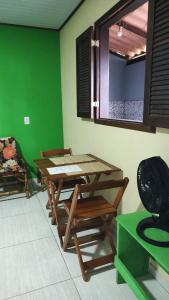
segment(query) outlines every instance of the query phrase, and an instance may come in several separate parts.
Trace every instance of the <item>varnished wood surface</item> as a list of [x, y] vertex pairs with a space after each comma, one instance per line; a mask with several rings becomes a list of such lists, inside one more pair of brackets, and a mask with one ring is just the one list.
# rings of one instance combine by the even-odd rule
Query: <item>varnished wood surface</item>
[[[75, 164], [80, 166], [79, 167], [83, 170], [80, 172], [65, 174], [66, 173], [54, 175], [50, 175], [47, 169], [48, 168], [52, 167], [56, 167], [56, 165], [49, 159], [40, 159], [34, 160], [36, 167], [40, 170], [42, 174], [48, 178], [48, 180], [56, 180], [70, 178], [74, 178], [78, 176], [82, 176], [89, 175], [105, 173], [110, 174], [113, 172], [121, 171], [121, 169], [115, 166], [110, 164], [103, 160], [91, 154], [84, 154], [84, 163], [82, 160], [82, 156], [79, 162], [78, 160], [76, 162], [72, 163], [72, 158], [70, 158], [70, 164], [68, 161], [68, 156], [66, 159], [67, 163], [63, 163], [63, 159], [62, 157], [60, 158], [61, 164], [57, 163], [57, 167], [59, 166], [63, 166]], [[92, 158], [92, 160], [87, 162], [86, 161], [86, 155]], [[74, 155], [73, 157], [78, 159], [79, 156], [80, 155]], [[59, 158], [56, 159], [59, 160]]]

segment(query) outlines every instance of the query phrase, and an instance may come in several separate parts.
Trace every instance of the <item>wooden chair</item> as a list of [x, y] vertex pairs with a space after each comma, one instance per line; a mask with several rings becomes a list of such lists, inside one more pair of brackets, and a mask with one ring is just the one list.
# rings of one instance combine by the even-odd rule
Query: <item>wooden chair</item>
[[[45, 151], [40, 152], [41, 159], [42, 158], [48, 158], [60, 156], [65, 156], [72, 155], [72, 152], [71, 148], [67, 148], [69, 149], [56, 149]], [[82, 184], [86, 183], [85, 179], [81, 177], [77, 178], [64, 180], [62, 188], [62, 190], [67, 190], [74, 189], [75, 185], [78, 184]], [[51, 193], [50, 195], [49, 189], [47, 189], [48, 193], [48, 201], [46, 205], [46, 207], [47, 209], [52, 208], [53, 202], [52, 204]], [[59, 181], [55, 181], [53, 185], [54, 193], [57, 193], [59, 189]], [[45, 177], [41, 174], [40, 180], [42, 187], [46, 186], [46, 181]], [[56, 222], [55, 218], [53, 215], [52, 224], [54, 225]], [[49, 216], [52, 216], [52, 213], [49, 213]]]
[[[65, 149], [59, 148], [61, 149], [54, 149], [45, 151], [41, 151], [40, 154], [40, 156], [42, 159], [55, 157], [59, 156], [72, 155], [72, 151], [71, 148]], [[38, 180], [41, 184], [43, 192], [46, 188], [46, 185], [45, 178], [38, 170]]]
[[[89, 270], [105, 264], [113, 262], [116, 251], [113, 239], [113, 235], [111, 229], [113, 218], [115, 218], [117, 214], [117, 209], [119, 205], [121, 199], [129, 181], [127, 177], [122, 180], [111, 180], [80, 185], [76, 185], [72, 199], [72, 202], [68, 201], [64, 202], [64, 206], [66, 211], [68, 215], [68, 220], [65, 232], [60, 227], [60, 234], [64, 235], [63, 246], [63, 250], [66, 251], [70, 247], [75, 246], [78, 257], [83, 278], [86, 282], [87, 278], [87, 270]], [[107, 235], [112, 250], [111, 254], [104, 256], [88, 261], [84, 262], [81, 254], [80, 245], [95, 240], [103, 239]], [[114, 198], [113, 204], [111, 204], [102, 196], [93, 196], [93, 192], [100, 190], [105, 190], [106, 189], [117, 189]], [[92, 228], [99, 228], [101, 232], [93, 234], [89, 234], [79, 238], [76, 234], [81, 231], [85, 231]], [[82, 193], [90, 193], [91, 197], [80, 199], [79, 196]]]

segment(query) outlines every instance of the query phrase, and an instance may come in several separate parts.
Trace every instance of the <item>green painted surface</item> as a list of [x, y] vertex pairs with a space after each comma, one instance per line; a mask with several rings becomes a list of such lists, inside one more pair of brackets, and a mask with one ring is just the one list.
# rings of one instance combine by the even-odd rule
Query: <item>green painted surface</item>
[[[54, 31], [0, 25], [0, 32], [1, 41], [0, 46], [0, 137], [8, 136], [12, 136], [16, 138], [22, 153], [30, 167], [30, 170], [34, 177], [33, 159], [38, 158], [40, 151], [59, 147], [63, 147], [63, 136], [62, 113], [61, 96], [60, 63], [59, 40], [59, 34]], [[25, 115], [30, 117], [30, 125], [24, 125], [23, 119]]]
[[[140, 212], [123, 215], [117, 217], [118, 232], [117, 241], [117, 254], [115, 258], [115, 264], [117, 271], [117, 283], [122, 283], [126, 281], [136, 295], [138, 299], [143, 300], [151, 299], [151, 296], [148, 290], [145, 291], [141, 286], [137, 280], [137, 277], [145, 275], [148, 271], [149, 261], [150, 256], [169, 274], [169, 262], [167, 258], [169, 255], [169, 248], [164, 248], [155, 246], [148, 243], [141, 239], [138, 235], [136, 231], [137, 225], [143, 218], [151, 216], [148, 212], [144, 211]], [[159, 239], [159, 230], [153, 230], [153, 237]], [[163, 233], [163, 238], [164, 240], [165, 233]], [[168, 236], [168, 233], [165, 234]]]
[[[123, 228], [123, 230], [127, 231], [131, 237], [132, 238], [133, 237], [137, 244], [139, 244], [145, 251], [149, 253], [149, 255], [153, 256], [156, 261], [168, 274], [169, 272], [169, 260], [166, 260], [166, 257], [169, 257], [169, 247], [165, 248], [161, 247], [158, 247], [146, 242], [137, 235], [136, 229], [137, 225], [143, 218], [151, 216], [148, 212], [144, 211], [142, 212], [134, 213], [123, 215], [117, 217], [118, 224]], [[153, 239], [157, 238], [157, 241], [159, 238], [159, 230], [157, 230], [153, 229]], [[163, 232], [163, 240], [167, 240], [168, 234], [168, 233]], [[122, 245], [118, 247], [122, 248]]]

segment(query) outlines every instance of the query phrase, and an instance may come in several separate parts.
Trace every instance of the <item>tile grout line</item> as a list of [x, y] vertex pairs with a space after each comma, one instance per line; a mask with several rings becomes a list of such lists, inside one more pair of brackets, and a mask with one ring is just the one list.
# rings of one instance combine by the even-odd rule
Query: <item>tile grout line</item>
[[31, 212], [21, 212], [23, 213], [18, 213], [14, 215], [9, 216], [11, 215], [9, 215], [4, 217], [0, 217], [0, 221], [4, 219], [10, 218], [10, 219], [15, 217], [29, 215], [33, 213]]
[[[45, 214], [45, 213], [39, 198], [37, 194], [33, 196], [35, 196], [35, 200], [37, 200], [39, 204], [39, 211], [36, 211], [37, 214], [40, 210], [40, 213], [43, 217], [44, 221], [48, 226], [48, 227], [50, 230], [50, 235], [40, 238], [31, 240], [29, 241], [19, 243], [4, 247], [0, 248], [0, 251], [4, 249], [9, 249], [7, 248], [15, 247], [41, 240], [49, 238], [54, 237], [54, 241], [56, 244], [62, 257], [69, 275], [71, 277], [68, 279], [62, 280], [58, 282], [58, 281], [51, 284], [46, 285], [36, 289], [31, 290], [22, 294], [18, 294], [14, 296], [6, 298], [3, 298], [3, 300], [13, 299], [13, 298], [22, 296], [36, 291], [39, 291], [48, 287], [59, 284], [63, 282], [69, 281], [71, 278], [71, 281], [76, 290], [79, 297], [79, 300], [81, 300], [81, 298], [77, 290], [66, 263], [60, 250], [60, 248], [58, 244], [54, 234], [50, 226], [46, 215]], [[7, 219], [5, 218], [10, 218], [25, 215], [31, 214], [31, 212], [27, 212], [29, 213], [22, 213], [11, 216], [8, 216], [0, 218], [0, 220]], [[3, 200], [6, 201], [11, 201], [9, 200]], [[21, 197], [24, 198], [26, 197]], [[28, 200], [29, 202], [29, 199]]]
[[39, 287], [41, 288], [34, 289], [30, 291], [20, 294], [18, 294], [14, 296], [2, 299], [2, 300], [15, 299], [13, 298], [22, 296], [38, 291], [42, 290], [48, 287], [50, 287], [61, 283], [71, 280], [69, 279], [65, 279], [67, 280], [62, 280], [58, 282], [52, 283], [45, 286]]
[[26, 244], [35, 242], [36, 241], [37, 241], [49, 238], [52, 236], [50, 235], [46, 236], [41, 238], [35, 239], [20, 243], [14, 244], [9, 246], [3, 247], [0, 248], [0, 251], [4, 249], [9, 249], [7, 248], [15, 247]]
[[[68, 267], [64, 257], [61, 251], [60, 246], [59, 246], [55, 236], [50, 225], [49, 224], [48, 220], [47, 223], [48, 221], [48, 225], [52, 233], [52, 237], [53, 236], [56, 243], [58, 247], [63, 260], [65, 264], [67, 269], [70, 276], [70, 278], [72, 281], [73, 285], [75, 288], [80, 299], [81, 300], [82, 300], [82, 299], [78, 290], [75, 284], [74, 279], [71, 274]], [[40, 200], [38, 196], [37, 197], [37, 198], [39, 202], [44, 215], [47, 221], [47, 217], [48, 216], [46, 216]], [[75, 278], [80, 277], [82, 276], [78, 276]]]

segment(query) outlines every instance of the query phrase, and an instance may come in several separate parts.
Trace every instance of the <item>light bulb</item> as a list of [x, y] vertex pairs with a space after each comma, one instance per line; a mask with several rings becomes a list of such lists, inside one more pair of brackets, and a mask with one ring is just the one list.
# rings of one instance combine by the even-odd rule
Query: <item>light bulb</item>
[[123, 33], [122, 30], [122, 26], [119, 26], [119, 31], [118, 29], [117, 35], [118, 37], [122, 37]]
[[141, 54], [141, 49], [137, 48], [137, 50], [136, 48], [134, 52], [136, 52], [134, 53], [138, 55]]

